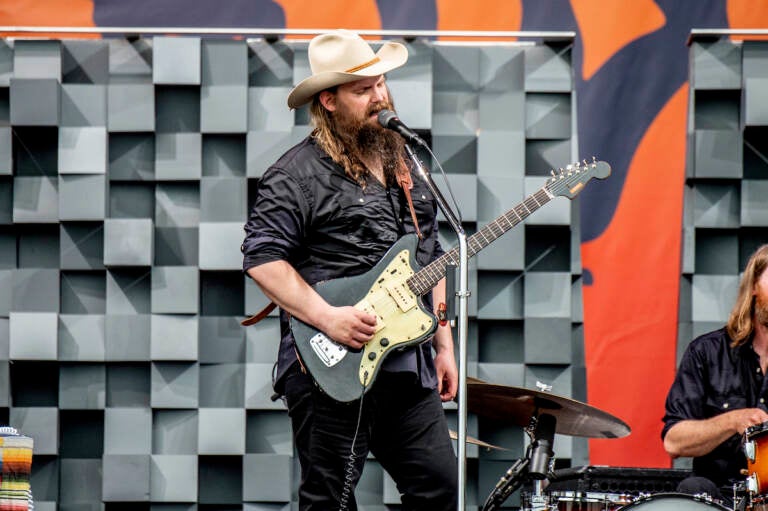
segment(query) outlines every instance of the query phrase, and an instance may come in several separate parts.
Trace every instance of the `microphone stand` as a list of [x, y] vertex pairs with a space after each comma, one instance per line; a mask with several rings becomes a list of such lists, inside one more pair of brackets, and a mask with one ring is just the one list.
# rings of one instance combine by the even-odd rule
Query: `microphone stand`
[[466, 235], [458, 219], [449, 206], [445, 198], [436, 186], [429, 173], [411, 147], [406, 143], [406, 151], [426, 185], [437, 201], [438, 206], [457, 235], [459, 243], [459, 261], [457, 261], [459, 270], [459, 285], [456, 294], [458, 301], [458, 345], [459, 349], [458, 364], [459, 379], [458, 384], [458, 426], [457, 430], [458, 450], [458, 477], [457, 481], [458, 489], [457, 507], [458, 511], [465, 511], [466, 475], [467, 399], [466, 391], [468, 312], [468, 252]]

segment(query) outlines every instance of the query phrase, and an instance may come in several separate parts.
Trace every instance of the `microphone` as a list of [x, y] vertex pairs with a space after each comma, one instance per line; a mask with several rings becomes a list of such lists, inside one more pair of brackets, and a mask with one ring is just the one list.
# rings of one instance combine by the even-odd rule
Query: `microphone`
[[556, 424], [556, 418], [548, 413], [539, 415], [534, 435], [535, 439], [532, 446], [529, 474], [533, 479], [546, 479], [548, 472], [549, 462], [553, 454], [552, 445], [553, 447]]
[[406, 126], [397, 116], [393, 111], [385, 109], [379, 112], [377, 118], [381, 126], [394, 131], [401, 135], [407, 142], [411, 142], [426, 147], [427, 145], [424, 140], [420, 138], [418, 134]]
[[526, 471], [530, 461], [527, 459], [518, 459], [505, 473], [497, 483], [487, 498], [482, 508], [482, 511], [493, 511], [499, 508], [500, 505], [507, 500], [512, 493], [522, 486], [525, 481]]

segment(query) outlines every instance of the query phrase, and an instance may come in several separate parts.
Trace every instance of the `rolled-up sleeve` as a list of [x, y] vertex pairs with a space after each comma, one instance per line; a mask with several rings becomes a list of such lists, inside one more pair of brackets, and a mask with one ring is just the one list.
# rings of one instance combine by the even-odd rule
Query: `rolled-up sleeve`
[[689, 348], [682, 358], [677, 374], [668, 394], [665, 405], [664, 426], [661, 433], [662, 440], [670, 428], [679, 422], [690, 419], [701, 419], [706, 418], [704, 408], [706, 396], [705, 381], [706, 377], [705, 372], [706, 362], [704, 352]]
[[266, 172], [257, 185], [256, 196], [245, 227], [245, 238], [241, 248], [243, 255], [243, 270], [269, 262], [280, 260], [292, 261], [296, 256], [305, 234], [310, 211], [309, 190], [283, 169], [272, 167]]

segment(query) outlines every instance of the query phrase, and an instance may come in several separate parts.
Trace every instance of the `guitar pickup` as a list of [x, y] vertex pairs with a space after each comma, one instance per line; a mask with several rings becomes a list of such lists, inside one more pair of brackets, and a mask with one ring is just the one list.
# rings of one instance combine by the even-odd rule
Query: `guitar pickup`
[[375, 333], [379, 332], [382, 329], [386, 326], [384, 320], [382, 316], [376, 312], [375, 308], [366, 300], [362, 300], [355, 306], [357, 309], [372, 315], [375, 315], [377, 319], [377, 323], [375, 327]]
[[416, 298], [404, 282], [401, 282], [385, 286], [385, 288], [402, 312], [406, 312], [417, 306]]

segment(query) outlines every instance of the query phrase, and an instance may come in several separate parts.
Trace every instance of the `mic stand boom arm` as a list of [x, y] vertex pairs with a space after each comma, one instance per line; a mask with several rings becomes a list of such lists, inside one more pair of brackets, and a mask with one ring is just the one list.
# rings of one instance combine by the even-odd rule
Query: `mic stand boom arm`
[[466, 375], [468, 316], [468, 259], [467, 238], [461, 224], [418, 157], [410, 146], [405, 144], [406, 151], [426, 185], [437, 201], [438, 206], [457, 235], [459, 244], [459, 259], [458, 263], [459, 273], [458, 290], [456, 294], [458, 301], [458, 370], [459, 374], [458, 389], [458, 426], [457, 430], [458, 450], [458, 475], [457, 486], [458, 490], [457, 507], [458, 511], [465, 511], [466, 463], [467, 412]]

